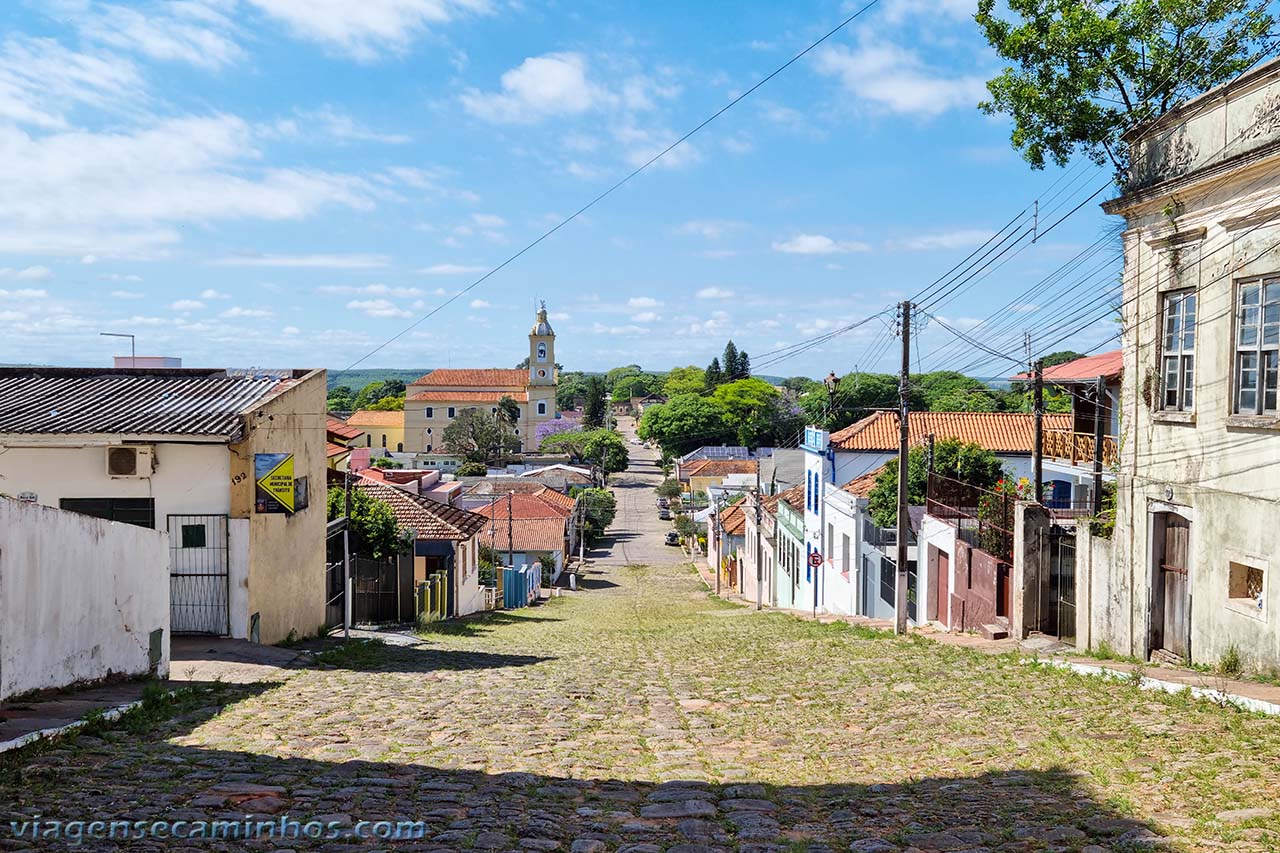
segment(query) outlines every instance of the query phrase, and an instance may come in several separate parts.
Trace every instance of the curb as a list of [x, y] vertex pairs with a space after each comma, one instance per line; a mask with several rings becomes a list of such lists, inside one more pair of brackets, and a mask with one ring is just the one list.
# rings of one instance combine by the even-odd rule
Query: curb
[[[1224, 692], [1214, 689], [1141, 676], [1138, 682], [1140, 689], [1161, 691], [1172, 694], [1189, 691], [1193, 697], [1207, 699], [1219, 705], [1230, 705], [1244, 710], [1271, 716], [1280, 716], [1280, 704]], [[1120, 681], [1133, 681], [1133, 673], [1113, 669], [1098, 665], [1089, 665], [1067, 660], [1049, 658], [1038, 661], [1083, 675], [1097, 676]], [[1037, 661], [1026, 659], [1033, 663]]]
[[[42, 740], [58, 738], [83, 728], [88, 724], [88, 720], [80, 719], [62, 726], [34, 731], [7, 741], [0, 742], [0, 753], [16, 750]], [[125, 714], [141, 706], [142, 700], [135, 701], [103, 710], [101, 718], [110, 722], [118, 719]]]

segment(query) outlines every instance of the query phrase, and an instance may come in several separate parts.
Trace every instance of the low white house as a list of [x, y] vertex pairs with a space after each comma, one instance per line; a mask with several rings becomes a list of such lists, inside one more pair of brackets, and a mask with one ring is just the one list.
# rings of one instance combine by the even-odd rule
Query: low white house
[[0, 700], [27, 692], [65, 687], [115, 676], [168, 675], [169, 666], [169, 543], [165, 533], [0, 497]]
[[325, 620], [325, 507], [327, 456], [324, 370], [289, 370], [246, 373], [204, 369], [0, 368], [0, 491], [28, 501], [168, 533], [169, 596], [172, 632], [245, 638], [270, 643], [315, 633]]

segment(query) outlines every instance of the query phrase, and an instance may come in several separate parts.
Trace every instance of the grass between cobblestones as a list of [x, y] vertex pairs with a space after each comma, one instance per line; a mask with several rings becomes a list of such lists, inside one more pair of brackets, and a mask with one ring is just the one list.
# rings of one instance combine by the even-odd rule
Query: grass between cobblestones
[[[1007, 656], [993, 657], [841, 623], [824, 624], [739, 607], [707, 595], [688, 565], [614, 568], [605, 586], [528, 609], [429, 627], [419, 647], [366, 644], [324, 653], [325, 669], [302, 671], [282, 684], [253, 691], [229, 688], [225, 696], [127, 730], [96, 731], [29, 755], [0, 780], [6, 820], [40, 814], [48, 818], [280, 815], [425, 820], [425, 837], [403, 843], [404, 849], [578, 850], [851, 850], [1071, 850], [1096, 849], [1280, 850], [1280, 722], [1188, 697], [1156, 693]], [[283, 844], [329, 850], [364, 849], [360, 839]], [[243, 849], [243, 845], [204, 842], [198, 849]], [[157, 841], [121, 844], [153, 850]]]

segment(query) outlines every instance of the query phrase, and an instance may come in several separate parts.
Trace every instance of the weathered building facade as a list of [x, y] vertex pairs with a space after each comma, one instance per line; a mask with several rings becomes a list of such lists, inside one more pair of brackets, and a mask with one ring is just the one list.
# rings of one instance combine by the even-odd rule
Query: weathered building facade
[[1157, 655], [1213, 664], [1234, 648], [1248, 666], [1273, 667], [1280, 663], [1280, 594], [1274, 574], [1280, 570], [1280, 278], [1280, 62], [1271, 61], [1130, 133], [1133, 168], [1124, 194], [1103, 207], [1126, 218], [1123, 316], [1124, 379], [1120, 411], [1117, 517], [1109, 568], [1092, 567], [1092, 609], [1102, 620], [1091, 639], [1137, 656]]

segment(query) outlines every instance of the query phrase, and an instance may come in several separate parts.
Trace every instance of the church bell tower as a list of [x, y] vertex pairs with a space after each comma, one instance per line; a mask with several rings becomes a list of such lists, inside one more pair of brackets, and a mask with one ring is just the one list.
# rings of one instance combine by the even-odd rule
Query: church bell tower
[[536, 320], [529, 335], [530, 349], [529, 360], [530, 386], [555, 386], [557, 381], [555, 363], [555, 333], [548, 321], [546, 303], [542, 302], [536, 316]]

